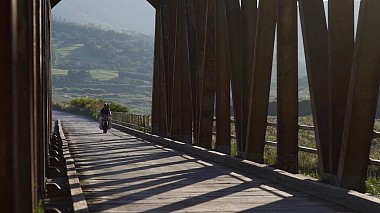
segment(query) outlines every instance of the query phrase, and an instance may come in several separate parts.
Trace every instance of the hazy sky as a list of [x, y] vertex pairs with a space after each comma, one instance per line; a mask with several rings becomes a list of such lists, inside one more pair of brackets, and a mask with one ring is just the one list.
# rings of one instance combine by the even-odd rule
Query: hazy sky
[[73, 21], [85, 24], [90, 23], [107, 26], [118, 29], [130, 30], [146, 34], [154, 34], [155, 10], [146, 0], [62, 0], [52, 11], [53, 15], [59, 16]]

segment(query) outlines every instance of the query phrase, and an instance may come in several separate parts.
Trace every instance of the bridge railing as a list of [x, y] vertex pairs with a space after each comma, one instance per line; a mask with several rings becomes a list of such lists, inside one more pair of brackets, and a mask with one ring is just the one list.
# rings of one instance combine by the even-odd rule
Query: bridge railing
[[[113, 122], [117, 124], [125, 126], [145, 132], [151, 132], [151, 115], [144, 115], [129, 113], [113, 112]], [[317, 154], [317, 150], [318, 149], [304, 146], [299, 146], [298, 151], [313, 154]], [[299, 130], [312, 131], [314, 132], [314, 126], [306, 125], [299, 125], [298, 128]], [[369, 164], [371, 165], [380, 167], [380, 160], [377, 160], [369, 158]], [[277, 141], [271, 141], [267, 140], [266, 145], [274, 147], [277, 147]], [[380, 131], [373, 131], [373, 139], [380, 138]], [[267, 122], [267, 127], [277, 128], [277, 124], [274, 122]], [[236, 135], [231, 134], [231, 139], [236, 139]], [[234, 120], [235, 119], [231, 118], [231, 124], [234, 125]]]
[[145, 132], [151, 132], [151, 116], [149, 115], [142, 115], [131, 113], [112, 112], [112, 119], [114, 123], [125, 126], [135, 129]]

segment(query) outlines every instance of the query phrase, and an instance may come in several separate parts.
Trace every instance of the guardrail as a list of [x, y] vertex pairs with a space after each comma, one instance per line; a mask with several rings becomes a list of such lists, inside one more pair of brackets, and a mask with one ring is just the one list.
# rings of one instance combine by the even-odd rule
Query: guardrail
[[[151, 132], [151, 115], [142, 115], [130, 113], [113, 112], [113, 122], [121, 125], [125, 126], [145, 132]], [[317, 154], [317, 149], [303, 146], [299, 146], [299, 151], [308, 153], [313, 154]], [[299, 130], [314, 131], [314, 126], [304, 125], [299, 125]], [[380, 160], [377, 160], [369, 158], [369, 164], [371, 165], [380, 167]], [[266, 141], [266, 145], [277, 147], [277, 141]], [[373, 139], [380, 138], [380, 131], [374, 131]], [[277, 128], [277, 124], [273, 122], [267, 122], [267, 126]], [[231, 135], [231, 139], [236, 139], [236, 135]], [[232, 117], [231, 119], [231, 123], [235, 123]], [[215, 117], [214, 120], [215, 122]]]
[[117, 124], [129, 127], [135, 129], [145, 132], [151, 132], [151, 116], [149, 115], [142, 115], [130, 113], [112, 112], [112, 121]]

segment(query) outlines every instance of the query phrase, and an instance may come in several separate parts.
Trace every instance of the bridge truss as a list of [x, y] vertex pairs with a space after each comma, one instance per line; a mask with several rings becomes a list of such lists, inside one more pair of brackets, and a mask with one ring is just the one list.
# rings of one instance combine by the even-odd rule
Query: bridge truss
[[[152, 119], [152, 133], [211, 149], [214, 118], [216, 123], [216, 150], [229, 153], [230, 147], [230, 116], [233, 111], [238, 148], [242, 157], [259, 163], [263, 163], [273, 51], [277, 49], [277, 86], [278, 90], [277, 143], [277, 167], [295, 174], [298, 170], [298, 98], [297, 81], [298, 57], [297, 10], [299, 10], [306, 58], [307, 71], [318, 152], [319, 166], [322, 177], [341, 187], [363, 191], [369, 159], [380, 79], [380, 0], [362, 0], [356, 36], [354, 39], [354, 27], [353, 0], [329, 0], [328, 22], [322, 0], [241, 0], [241, 7], [238, 0], [148, 0], [156, 9], [156, 19]], [[0, 79], [0, 90], [1, 110], [4, 115], [0, 125], [0, 207], [18, 212], [26, 212], [36, 208], [38, 200], [46, 195], [46, 171], [48, 163], [48, 146], [51, 135], [51, 77], [50, 38], [51, 8], [61, 0], [3, 0], [0, 9], [0, 66], [3, 75]], [[230, 109], [230, 94], [232, 94], [232, 109]]]

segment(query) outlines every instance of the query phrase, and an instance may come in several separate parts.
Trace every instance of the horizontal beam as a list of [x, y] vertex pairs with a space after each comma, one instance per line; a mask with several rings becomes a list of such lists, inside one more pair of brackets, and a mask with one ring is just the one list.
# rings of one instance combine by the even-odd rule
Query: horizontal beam
[[158, 1], [159, 0], [146, 0], [155, 8], [156, 8]]
[[52, 8], [53, 8], [60, 2], [62, 1], [60, 0], [50, 0], [51, 9]]

